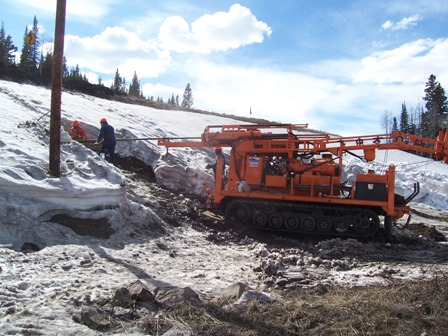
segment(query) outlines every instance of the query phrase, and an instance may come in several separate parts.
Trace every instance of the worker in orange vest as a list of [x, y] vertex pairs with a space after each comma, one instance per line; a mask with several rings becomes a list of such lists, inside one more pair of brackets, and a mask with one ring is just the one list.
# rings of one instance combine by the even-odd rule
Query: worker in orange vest
[[83, 128], [78, 120], [74, 120], [72, 124], [72, 127], [70, 131], [70, 136], [71, 134], [72, 139], [77, 140], [87, 140], [87, 134], [84, 128]]

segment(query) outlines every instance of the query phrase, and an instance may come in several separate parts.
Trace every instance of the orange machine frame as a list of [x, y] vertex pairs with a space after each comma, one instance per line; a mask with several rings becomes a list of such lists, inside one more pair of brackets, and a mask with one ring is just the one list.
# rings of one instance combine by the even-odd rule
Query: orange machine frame
[[[357, 175], [356, 182], [364, 188], [378, 188], [379, 199], [370, 199], [359, 195], [354, 184], [348, 187], [341, 181], [343, 153], [359, 150], [363, 151], [363, 159], [368, 162], [375, 159], [376, 150], [398, 149], [419, 151], [433, 155], [434, 159], [448, 163], [448, 134], [446, 128], [439, 131], [437, 139], [429, 139], [397, 131], [391, 134], [381, 134], [350, 137], [332, 137], [328, 134], [294, 134], [294, 131], [307, 128], [306, 124], [299, 125], [288, 124], [284, 125], [237, 125], [207, 126], [198, 141], [180, 141], [175, 138], [159, 138], [158, 145], [167, 147], [211, 147], [218, 146], [231, 148], [229, 168], [227, 176], [222, 176], [222, 169], [216, 169], [217, 173], [214, 194], [209, 192], [215, 205], [224, 204], [226, 199], [237, 198], [252, 198], [256, 199], [345, 205], [352, 206], [381, 208], [385, 215], [397, 220], [410, 211], [409, 206], [401, 203], [397, 205], [395, 201], [395, 165], [390, 165], [384, 174], [369, 173]], [[270, 160], [280, 159], [284, 161], [282, 174], [265, 174], [263, 170], [267, 166], [265, 155]], [[308, 155], [321, 157], [310, 163], [297, 159]], [[239, 188], [239, 183], [246, 183], [250, 188]], [[284, 133], [274, 133], [274, 129], [281, 129]], [[224, 164], [221, 158], [217, 165]]]

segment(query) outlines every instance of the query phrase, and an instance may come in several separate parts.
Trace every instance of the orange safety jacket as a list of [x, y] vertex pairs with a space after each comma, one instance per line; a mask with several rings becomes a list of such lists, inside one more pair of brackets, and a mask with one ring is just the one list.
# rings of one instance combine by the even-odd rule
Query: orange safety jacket
[[79, 140], [86, 140], [87, 138], [87, 134], [85, 130], [85, 129], [80, 126], [76, 127], [72, 127], [70, 131], [70, 132], [72, 139]]

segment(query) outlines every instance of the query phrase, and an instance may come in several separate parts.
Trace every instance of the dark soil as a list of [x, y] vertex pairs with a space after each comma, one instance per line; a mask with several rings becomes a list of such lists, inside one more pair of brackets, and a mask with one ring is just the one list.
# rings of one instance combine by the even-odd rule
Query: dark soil
[[437, 242], [446, 241], [446, 237], [434, 227], [430, 227], [426, 225], [423, 223], [413, 223], [408, 226], [407, 229], [415, 235], [417, 236], [421, 236], [432, 240]]
[[116, 155], [115, 160], [115, 165], [121, 169], [129, 174], [135, 175], [139, 180], [147, 182], [156, 182], [156, 178], [152, 166], [146, 164], [141, 160], [137, 158], [133, 157], [123, 157], [119, 155]]
[[81, 236], [88, 236], [105, 239], [109, 239], [111, 235], [116, 232], [110, 227], [107, 218], [91, 219], [86, 219], [76, 218], [65, 215], [60, 214], [52, 217], [51, 222], [57, 223], [70, 228], [77, 234]]

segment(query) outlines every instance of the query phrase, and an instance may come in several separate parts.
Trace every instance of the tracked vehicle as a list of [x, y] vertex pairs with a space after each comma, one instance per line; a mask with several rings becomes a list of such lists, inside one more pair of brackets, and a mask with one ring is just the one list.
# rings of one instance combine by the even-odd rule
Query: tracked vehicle
[[[329, 135], [306, 132], [307, 125], [231, 125], [207, 126], [201, 136], [196, 138], [159, 138], [158, 145], [168, 147], [228, 147], [230, 151], [227, 161], [218, 158], [214, 190], [207, 190], [209, 207], [224, 214], [225, 218], [239, 224], [257, 228], [295, 232], [306, 234], [323, 234], [329, 236], [371, 237], [379, 230], [382, 216], [387, 235], [390, 240], [392, 221], [411, 213], [408, 204], [419, 192], [419, 185], [416, 181], [409, 196], [405, 197], [395, 194], [395, 165], [390, 165], [383, 174], [372, 171], [356, 175], [353, 181], [343, 181], [342, 176], [343, 159], [348, 153], [357, 156], [365, 162], [373, 161], [377, 150], [401, 149], [427, 153], [434, 159], [448, 163], [448, 136], [446, 128], [439, 131], [436, 140], [398, 132], [388, 134], [348, 137], [333, 137]], [[219, 169], [226, 164], [229, 169]]]

